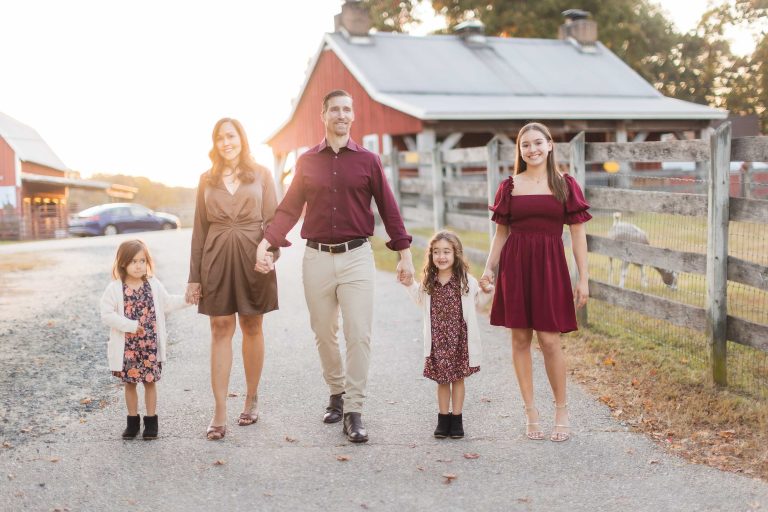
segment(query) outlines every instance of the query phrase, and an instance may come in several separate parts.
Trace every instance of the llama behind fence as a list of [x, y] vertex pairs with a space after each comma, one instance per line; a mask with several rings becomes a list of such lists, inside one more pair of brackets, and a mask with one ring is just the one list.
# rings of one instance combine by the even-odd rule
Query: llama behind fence
[[[629, 242], [647, 245], [650, 245], [649, 239], [645, 231], [631, 223], [621, 221], [621, 212], [615, 212], [613, 215], [614, 222], [607, 235], [609, 239]], [[677, 290], [677, 272], [666, 270], [658, 267], [654, 267], [656, 271], [660, 274], [662, 280], [667, 287], [673, 290]], [[621, 260], [621, 270], [619, 282], [619, 287], [624, 288], [630, 262]], [[641, 284], [643, 288], [647, 288], [648, 284], [648, 280], [643, 265], [634, 263], [640, 269], [641, 277]], [[609, 267], [608, 282], [612, 283], [613, 265], [613, 258], [609, 256]]]

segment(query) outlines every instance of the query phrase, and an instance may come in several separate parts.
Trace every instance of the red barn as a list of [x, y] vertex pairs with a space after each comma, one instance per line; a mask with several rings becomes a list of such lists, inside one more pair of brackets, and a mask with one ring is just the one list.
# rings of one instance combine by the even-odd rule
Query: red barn
[[455, 35], [412, 36], [394, 33], [371, 33], [366, 8], [359, 2], [347, 0], [336, 20], [336, 32], [324, 35], [319, 51], [312, 62], [288, 120], [267, 141], [274, 153], [276, 177], [280, 180], [289, 157], [320, 142], [325, 134], [319, 118], [322, 97], [330, 90], [342, 88], [350, 92], [354, 100], [356, 117], [351, 136], [369, 149], [384, 154], [392, 147], [428, 153], [438, 145], [443, 149], [484, 145], [495, 136], [506, 142], [526, 123], [537, 119], [546, 123], [558, 141], [565, 141], [584, 130], [588, 141], [628, 141], [659, 140], [661, 133], [671, 133], [681, 138], [692, 132], [698, 137], [705, 136], [713, 121], [727, 117], [727, 111], [665, 97], [597, 40], [597, 24], [583, 12], [571, 11], [557, 39], [535, 39], [487, 37], [480, 21], [465, 22], [454, 29]]

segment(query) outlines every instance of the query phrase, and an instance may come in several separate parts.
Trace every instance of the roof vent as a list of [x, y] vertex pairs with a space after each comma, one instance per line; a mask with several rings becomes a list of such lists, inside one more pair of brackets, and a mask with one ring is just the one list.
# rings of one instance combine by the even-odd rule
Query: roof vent
[[467, 43], [480, 44], [486, 44], [485, 25], [480, 20], [474, 19], [469, 19], [455, 26], [453, 32], [460, 37]]
[[565, 17], [565, 22], [559, 27], [558, 38], [562, 40], [568, 40], [584, 53], [595, 53], [597, 50], [597, 24], [594, 20], [590, 19], [590, 12], [579, 9], [568, 9], [561, 14]]
[[369, 32], [372, 26], [369, 11], [361, 0], [346, 0], [342, 6], [341, 12], [334, 17], [335, 31], [343, 34], [349, 39], [368, 39]]

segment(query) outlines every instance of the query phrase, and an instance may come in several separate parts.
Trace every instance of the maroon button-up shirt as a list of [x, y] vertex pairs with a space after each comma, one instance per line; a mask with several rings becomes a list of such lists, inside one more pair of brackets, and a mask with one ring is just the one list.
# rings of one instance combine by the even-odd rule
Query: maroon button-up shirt
[[300, 218], [305, 202], [307, 209], [301, 232], [302, 238], [326, 244], [334, 244], [371, 236], [374, 231], [374, 215], [371, 209], [371, 198], [375, 199], [381, 217], [390, 240], [386, 246], [395, 251], [409, 248], [412, 238], [406, 231], [396, 202], [385, 177], [379, 156], [349, 139], [347, 145], [335, 153], [326, 140], [301, 155], [297, 162], [294, 178], [272, 221], [265, 231], [265, 237], [273, 247], [286, 247], [292, 245], [284, 238]]

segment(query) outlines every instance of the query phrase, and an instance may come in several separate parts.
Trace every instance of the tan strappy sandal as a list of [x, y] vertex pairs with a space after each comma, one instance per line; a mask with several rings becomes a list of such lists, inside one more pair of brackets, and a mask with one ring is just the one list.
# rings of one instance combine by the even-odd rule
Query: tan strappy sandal
[[246, 426], [251, 425], [257, 422], [259, 418], [258, 403], [258, 394], [254, 399], [248, 411], [240, 414], [238, 420], [238, 426]]
[[[530, 440], [544, 440], [544, 433], [540, 428], [538, 419], [540, 416], [538, 409], [535, 407], [524, 407], [524, 411], [526, 416], [526, 437]], [[528, 411], [536, 411], [537, 415], [537, 422], [532, 422], [528, 421]], [[530, 430], [528, 429], [533, 426], [537, 426], [537, 430]]]
[[216, 441], [224, 438], [226, 433], [226, 425], [219, 426], [209, 425], [206, 432], [206, 436], [208, 440]]
[[[553, 431], [550, 436], [550, 440], [554, 442], [561, 442], [568, 441], [571, 437], [570, 432], [563, 432]], [[567, 403], [560, 405], [553, 401], [555, 409], [567, 409], [568, 405]], [[554, 428], [570, 429], [570, 425], [561, 424], [555, 423]]]

